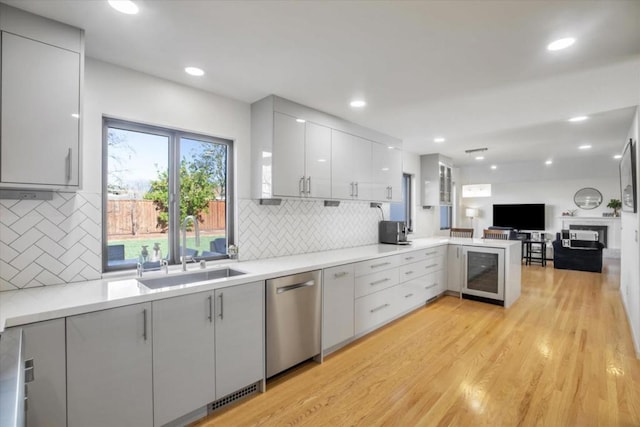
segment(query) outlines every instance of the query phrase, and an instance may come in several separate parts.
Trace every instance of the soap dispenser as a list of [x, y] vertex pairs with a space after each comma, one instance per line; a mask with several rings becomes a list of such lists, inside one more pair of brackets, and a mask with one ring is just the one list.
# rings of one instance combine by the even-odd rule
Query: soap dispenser
[[139, 258], [139, 263], [143, 265], [145, 263], [149, 261], [149, 258], [148, 245], [143, 245], [142, 248]]
[[151, 261], [154, 262], [161, 262], [162, 260], [162, 253], [160, 248], [160, 244], [156, 242], [153, 247]]

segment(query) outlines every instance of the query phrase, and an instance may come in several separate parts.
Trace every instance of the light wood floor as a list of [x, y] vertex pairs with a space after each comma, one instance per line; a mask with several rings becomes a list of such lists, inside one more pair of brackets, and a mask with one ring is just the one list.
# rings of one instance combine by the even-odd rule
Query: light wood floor
[[309, 363], [268, 383], [268, 391], [229, 408], [198, 423], [198, 427], [259, 425], [270, 426], [512, 426], [523, 425], [568, 426], [640, 426], [640, 361], [636, 359], [619, 292], [619, 264], [608, 262], [602, 274], [553, 269], [552, 263], [545, 268], [536, 266], [523, 267], [523, 292], [521, 298], [509, 309], [447, 296], [352, 344], [326, 359], [322, 365]]

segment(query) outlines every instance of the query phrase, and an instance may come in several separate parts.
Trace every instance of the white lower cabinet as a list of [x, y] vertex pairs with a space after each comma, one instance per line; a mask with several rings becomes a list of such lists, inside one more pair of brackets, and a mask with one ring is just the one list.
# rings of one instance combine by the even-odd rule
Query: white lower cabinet
[[391, 287], [360, 298], [356, 299], [355, 304], [355, 331], [357, 335], [367, 331], [385, 322], [402, 312], [402, 305], [395, 287]]
[[61, 318], [22, 326], [23, 336], [24, 360], [33, 362], [33, 380], [25, 384], [26, 396], [25, 406], [26, 426], [31, 427], [66, 427], [66, 396], [65, 319]]
[[264, 309], [265, 305], [264, 300], [265, 290], [263, 281], [246, 284], [215, 290], [215, 351], [216, 367], [215, 371], [216, 399], [221, 398], [244, 387], [264, 379], [264, 356], [265, 352], [264, 337]]
[[154, 425], [160, 426], [177, 419], [214, 401], [262, 379], [263, 375], [264, 285], [262, 281], [217, 290], [155, 301], [153, 303], [153, 377]]
[[447, 290], [460, 293], [461, 288], [463, 273], [463, 246], [459, 245], [449, 245], [447, 249], [448, 250], [447, 263]]
[[215, 380], [213, 298], [213, 291], [153, 301], [152, 305], [153, 313], [153, 381], [154, 426], [161, 426], [195, 410], [215, 400]]
[[153, 425], [152, 379], [152, 336], [150, 327], [151, 303], [144, 303], [67, 317], [67, 405], [69, 427], [104, 427], [120, 426], [142, 427]]
[[349, 264], [330, 268], [324, 270], [323, 275], [323, 310], [322, 341], [324, 350], [328, 349], [354, 336], [354, 311], [355, 289], [354, 264]]

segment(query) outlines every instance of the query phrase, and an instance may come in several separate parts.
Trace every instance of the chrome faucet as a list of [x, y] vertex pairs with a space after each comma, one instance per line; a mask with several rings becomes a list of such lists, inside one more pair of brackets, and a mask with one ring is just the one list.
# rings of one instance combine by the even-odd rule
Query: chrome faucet
[[[182, 271], [187, 271], [186, 264], [187, 260], [186, 251], [186, 230], [189, 219], [193, 222], [195, 229], [195, 242], [196, 246], [200, 247], [200, 238], [199, 227], [197, 219], [193, 215], [189, 215], [183, 220], [181, 229], [182, 233], [182, 252], [181, 256], [182, 260]], [[189, 257], [191, 261], [195, 262], [194, 257]]]

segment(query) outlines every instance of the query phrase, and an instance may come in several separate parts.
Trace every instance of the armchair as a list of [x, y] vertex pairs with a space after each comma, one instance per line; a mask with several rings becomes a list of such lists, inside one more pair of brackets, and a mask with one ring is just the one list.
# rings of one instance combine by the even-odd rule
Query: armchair
[[601, 242], [596, 242], [596, 248], [592, 249], [573, 248], [563, 247], [560, 233], [556, 233], [556, 239], [553, 243], [554, 268], [559, 269], [565, 269], [600, 273], [602, 270], [602, 254], [604, 246]]

